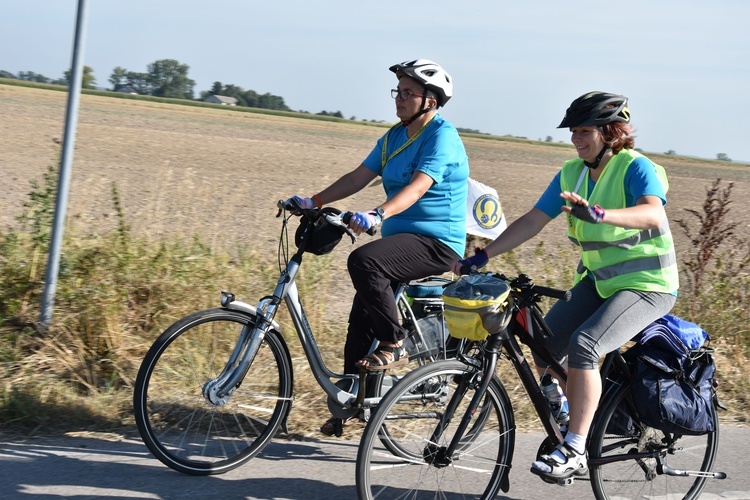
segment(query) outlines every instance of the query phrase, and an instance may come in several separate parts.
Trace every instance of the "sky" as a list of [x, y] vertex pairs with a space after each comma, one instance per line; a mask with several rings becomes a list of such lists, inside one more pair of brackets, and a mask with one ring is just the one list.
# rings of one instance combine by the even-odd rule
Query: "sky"
[[[454, 97], [440, 113], [456, 126], [486, 133], [568, 142], [569, 130], [557, 128], [571, 100], [594, 89], [628, 96], [638, 149], [648, 152], [676, 154], [711, 159], [722, 153], [736, 162], [750, 162], [747, 115], [750, 111], [750, 3], [746, 0], [632, 0], [627, 2], [567, 0], [437, 0], [423, 1], [281, 0], [273, 2], [253, 0], [85, 0], [85, 42], [80, 49], [84, 64], [92, 68], [98, 86], [112, 87], [108, 80], [117, 65], [134, 72], [146, 72], [151, 62], [171, 58], [189, 66], [197, 96], [216, 81], [282, 97], [292, 110], [340, 112], [347, 118], [396, 122], [395, 107], [389, 91], [398, 83], [387, 67], [406, 60], [424, 58], [439, 62], [454, 79]], [[0, 0], [0, 69], [14, 73], [30, 71], [58, 79], [71, 67], [79, 0]]]

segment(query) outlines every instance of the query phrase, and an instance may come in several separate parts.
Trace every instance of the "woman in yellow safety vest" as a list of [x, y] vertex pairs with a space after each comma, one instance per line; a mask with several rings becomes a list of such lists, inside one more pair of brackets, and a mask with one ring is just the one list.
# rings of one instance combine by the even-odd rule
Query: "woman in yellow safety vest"
[[[484, 249], [477, 249], [472, 257], [454, 263], [453, 270], [458, 273], [469, 268], [481, 268], [494, 256], [510, 251], [536, 235], [554, 218], [565, 212], [569, 239], [580, 248], [581, 254], [570, 302], [557, 302], [545, 317], [554, 334], [545, 346], [561, 363], [567, 359], [568, 371], [566, 392], [569, 408], [569, 423], [564, 443], [532, 464], [531, 471], [537, 475], [558, 480], [587, 473], [585, 443], [602, 391], [600, 376], [597, 370], [600, 357], [626, 343], [650, 323], [668, 313], [675, 303], [678, 286], [678, 274], [672, 237], [664, 208], [668, 183], [664, 169], [635, 151], [626, 97], [605, 92], [589, 92], [573, 101], [558, 128], [569, 128], [579, 157], [567, 161], [532, 209], [515, 221], [497, 238]], [[537, 361], [537, 369], [541, 375], [548, 370]]]

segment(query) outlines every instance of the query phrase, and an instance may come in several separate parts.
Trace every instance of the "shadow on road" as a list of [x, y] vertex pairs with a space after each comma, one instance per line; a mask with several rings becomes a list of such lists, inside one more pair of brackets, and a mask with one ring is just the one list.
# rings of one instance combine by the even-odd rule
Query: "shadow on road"
[[[32, 495], [36, 499], [67, 497], [76, 499], [109, 497], [154, 499], [185, 498], [272, 498], [301, 500], [351, 498], [355, 497], [353, 468], [357, 443], [347, 442], [333, 446], [317, 442], [272, 442], [262, 454], [238, 469], [219, 476], [189, 476], [173, 471], [154, 459], [142, 443], [132, 439], [113, 441], [82, 437], [64, 438], [31, 439], [15, 442], [4, 441], [0, 445], [0, 499], [27, 498]], [[351, 469], [342, 474], [340, 465], [344, 463]]]
[[[355, 466], [359, 433], [344, 440], [325, 439], [305, 441], [275, 440], [268, 445], [263, 453], [233, 471], [214, 476], [189, 476], [171, 470], [153, 457], [138, 437], [103, 436], [96, 435], [18, 439], [0, 437], [0, 496], [1, 500], [60, 498], [84, 499], [105, 498], [166, 499], [197, 498], [307, 500], [356, 499], [355, 480]], [[523, 499], [554, 498], [558, 500], [577, 500], [593, 497], [589, 483], [581, 481], [568, 488], [545, 484], [527, 471], [542, 437], [541, 433], [517, 433], [510, 493], [498, 499]], [[746, 466], [747, 444], [750, 440], [750, 427], [722, 427], [716, 470], [726, 471], [730, 478], [723, 481], [711, 481], [704, 492], [705, 498], [750, 499], [750, 484]]]

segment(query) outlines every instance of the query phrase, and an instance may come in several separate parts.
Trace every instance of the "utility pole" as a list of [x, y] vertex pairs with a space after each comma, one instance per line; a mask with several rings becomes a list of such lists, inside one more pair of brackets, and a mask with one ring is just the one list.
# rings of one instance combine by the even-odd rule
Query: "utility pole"
[[59, 270], [59, 266], [68, 198], [80, 98], [82, 85], [83, 65], [83, 57], [86, 29], [87, 0], [78, 0], [78, 6], [68, 98], [57, 194], [48, 260], [45, 276], [45, 286], [41, 303], [40, 324], [43, 329], [47, 328], [51, 319], [54, 306], [54, 300]]

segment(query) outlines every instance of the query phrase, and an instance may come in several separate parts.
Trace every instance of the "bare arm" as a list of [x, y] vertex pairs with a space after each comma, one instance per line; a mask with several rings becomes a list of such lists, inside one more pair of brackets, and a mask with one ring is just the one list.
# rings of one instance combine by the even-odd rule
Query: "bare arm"
[[329, 186], [317, 194], [322, 204], [329, 204], [355, 194], [365, 187], [374, 180], [377, 174], [362, 164], [354, 170], [344, 175]]
[[[647, 195], [638, 199], [635, 206], [617, 209], [608, 209], [604, 206], [605, 214], [602, 223], [633, 229], [654, 229], [659, 227], [665, 216], [662, 200], [656, 196]], [[561, 196], [572, 203], [582, 204], [588, 206], [588, 202], [575, 193], [567, 192], [562, 192]], [[565, 213], [570, 213], [572, 208], [566, 205], [561, 208]]]
[[478, 251], [474, 256], [454, 262], [452, 266], [452, 271], [456, 274], [463, 274], [465, 266], [470, 266], [474, 269], [482, 267], [493, 257], [509, 251], [524, 243], [539, 233], [552, 219], [538, 208], [534, 207], [528, 212], [512, 223], [494, 240], [481, 251]]
[[484, 249], [490, 258], [512, 250], [538, 234], [552, 219], [538, 208], [534, 207], [528, 212], [512, 223], [493, 241]]

